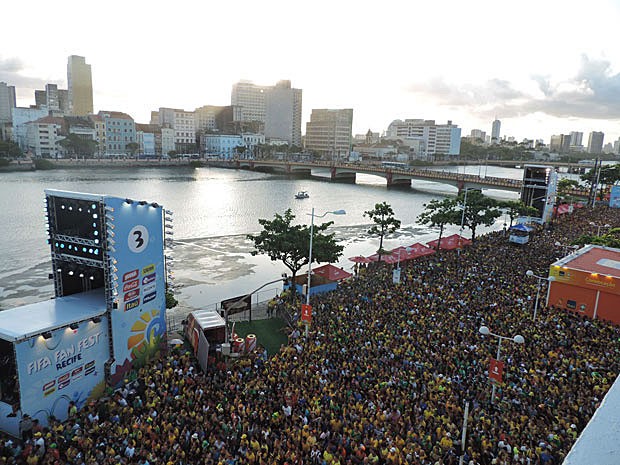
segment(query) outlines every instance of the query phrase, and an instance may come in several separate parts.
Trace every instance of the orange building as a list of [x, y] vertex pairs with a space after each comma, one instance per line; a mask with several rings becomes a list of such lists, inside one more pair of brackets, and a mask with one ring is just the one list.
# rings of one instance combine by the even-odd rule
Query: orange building
[[567, 256], [557, 261], [550, 266], [550, 279], [547, 301], [548, 305], [566, 309], [592, 318], [604, 319], [620, 325], [620, 249], [591, 245], [587, 245], [575, 253]]

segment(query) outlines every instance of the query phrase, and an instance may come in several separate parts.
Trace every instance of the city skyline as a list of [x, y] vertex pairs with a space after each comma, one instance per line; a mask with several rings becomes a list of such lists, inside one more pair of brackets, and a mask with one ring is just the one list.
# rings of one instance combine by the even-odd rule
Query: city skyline
[[[613, 1], [597, 0], [585, 8], [580, 2], [526, 2], [498, 4], [490, 1], [450, 2], [438, 6], [405, 2], [316, 3], [299, 18], [285, 1], [205, 6], [159, 10], [152, 3], [136, 2], [122, 4], [125, 17], [114, 8], [98, 11], [98, 25], [109, 25], [116, 32], [104, 40], [108, 26], [98, 33], [89, 22], [72, 22], [47, 35], [45, 48], [33, 32], [46, 32], [50, 23], [63, 23], [67, 10], [76, 10], [78, 3], [71, 0], [41, 16], [31, 13], [40, 2], [33, 0], [10, 4], [4, 11], [12, 18], [29, 18], [27, 23], [9, 20], [0, 32], [0, 40], [12, 46], [0, 52], [0, 80], [16, 87], [18, 106], [34, 105], [34, 91], [50, 83], [66, 89], [66, 60], [69, 55], [84, 56], [92, 68], [94, 111], [107, 110], [126, 112], [143, 124], [150, 121], [150, 112], [160, 107], [180, 108], [191, 111], [204, 105], [230, 105], [232, 85], [247, 78], [258, 85], [270, 85], [286, 79], [303, 91], [302, 129], [310, 119], [312, 108], [354, 108], [353, 133], [383, 132], [394, 119], [420, 118], [433, 119], [442, 124], [451, 119], [468, 135], [472, 128], [490, 132], [495, 115], [502, 122], [501, 135], [549, 141], [551, 134], [604, 131], [606, 141], [616, 140], [620, 134], [620, 52], [613, 49], [615, 24], [620, 20], [620, 5]], [[552, 17], [562, 30], [548, 27], [546, 20]], [[168, 40], [158, 42], [156, 34], [164, 34]], [[134, 21], [142, 15], [149, 21]]]

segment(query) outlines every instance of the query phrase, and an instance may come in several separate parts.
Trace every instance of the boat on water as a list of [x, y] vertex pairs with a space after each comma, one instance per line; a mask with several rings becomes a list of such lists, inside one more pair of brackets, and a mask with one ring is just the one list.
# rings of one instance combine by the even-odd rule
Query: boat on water
[[302, 199], [309, 198], [309, 195], [307, 191], [299, 191], [299, 192], [295, 194], [295, 198], [298, 199]]

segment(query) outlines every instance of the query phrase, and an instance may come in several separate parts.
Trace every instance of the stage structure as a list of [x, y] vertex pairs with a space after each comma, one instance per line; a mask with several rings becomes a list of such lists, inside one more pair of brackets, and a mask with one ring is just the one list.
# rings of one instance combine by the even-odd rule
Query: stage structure
[[534, 207], [538, 210], [538, 214], [536, 218], [530, 218], [534, 221], [541, 224], [547, 223], [551, 220], [556, 200], [557, 188], [557, 173], [552, 166], [532, 165], [524, 165], [523, 185], [520, 199], [525, 205]]
[[131, 370], [144, 365], [166, 347], [165, 295], [167, 286], [172, 278], [170, 256], [164, 253], [165, 247], [172, 248], [172, 214], [157, 204], [109, 196], [51, 190], [46, 190], [45, 209], [47, 215], [49, 239], [55, 295], [55, 299], [0, 312], [0, 370], [3, 374], [0, 386], [0, 430], [17, 435], [21, 416], [28, 414], [46, 425], [51, 414], [63, 421], [66, 417], [69, 402], [74, 401], [79, 409], [87, 402], [102, 395], [106, 385], [119, 386]]

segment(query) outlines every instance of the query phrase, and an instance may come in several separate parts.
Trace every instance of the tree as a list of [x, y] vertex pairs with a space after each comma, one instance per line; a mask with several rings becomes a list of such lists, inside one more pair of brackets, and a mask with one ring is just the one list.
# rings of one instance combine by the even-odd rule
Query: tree
[[591, 244], [605, 246], [607, 247], [620, 248], [620, 228], [613, 228], [606, 233], [600, 236], [592, 235], [582, 235], [572, 242], [572, 245], [582, 245]]
[[98, 147], [97, 142], [91, 139], [85, 138], [77, 134], [71, 133], [58, 142], [69, 154], [76, 155], [81, 155], [89, 158], [93, 156]]
[[[290, 208], [285, 211], [284, 215], [276, 214], [273, 220], [262, 219], [258, 220], [263, 229], [258, 235], [246, 235], [248, 239], [254, 242], [255, 249], [250, 253], [254, 256], [260, 253], [268, 255], [272, 261], [281, 261], [291, 271], [293, 286], [298, 271], [309, 262], [310, 227], [306, 225], [293, 225], [294, 216]], [[334, 238], [335, 234], [323, 234], [333, 222], [328, 222], [313, 226], [312, 262], [335, 262], [342, 254], [344, 246], [337, 244]]]
[[11, 141], [4, 141], [0, 140], [0, 157], [5, 157], [9, 158], [14, 157], [22, 157], [23, 153], [17, 144]]
[[384, 252], [383, 247], [383, 242], [385, 234], [390, 234], [396, 231], [401, 226], [401, 221], [394, 217], [394, 212], [391, 206], [385, 202], [375, 204], [374, 210], [365, 211], [363, 216], [368, 216], [375, 224], [367, 231], [371, 235], [378, 235], [380, 238], [380, 243], [378, 251], [380, 263], [381, 257]]
[[522, 201], [508, 200], [510, 201], [502, 201], [497, 204], [498, 207], [505, 210], [508, 215], [510, 219], [510, 223], [509, 228], [512, 227], [514, 219], [519, 216], [538, 216], [538, 210], [534, 207], [529, 206], [525, 205]]
[[[501, 214], [498, 204], [495, 200], [485, 196], [479, 191], [475, 190], [467, 191], [467, 200], [464, 207], [464, 213], [461, 209], [461, 216], [463, 221], [463, 225], [470, 229], [472, 233], [472, 242], [475, 242], [475, 234], [477, 227], [481, 225], [490, 226]], [[462, 192], [456, 199], [463, 206], [465, 193]]]
[[566, 178], [563, 178], [558, 181], [557, 186], [557, 195], [560, 200], [564, 200], [571, 201], [570, 191], [571, 191], [579, 187], [579, 183], [578, 181]]
[[137, 143], [135, 142], [131, 142], [126, 145], [126, 149], [129, 150], [132, 156], [136, 156], [135, 155], [141, 146]]
[[608, 186], [613, 185], [619, 181], [620, 181], [620, 164], [613, 165], [600, 166], [599, 168], [592, 168], [586, 173], [580, 176], [580, 179], [585, 182], [588, 186], [592, 187], [597, 181], [600, 186], [600, 198], [603, 199], [603, 194], [604, 186]]
[[425, 210], [418, 216], [417, 221], [421, 224], [426, 224], [432, 227], [440, 227], [439, 239], [437, 246], [437, 250], [439, 250], [439, 245], [443, 234], [444, 226], [447, 224], [454, 224], [460, 221], [459, 211], [456, 208], [456, 203], [454, 199], [449, 199], [439, 200], [435, 199], [424, 205]]

